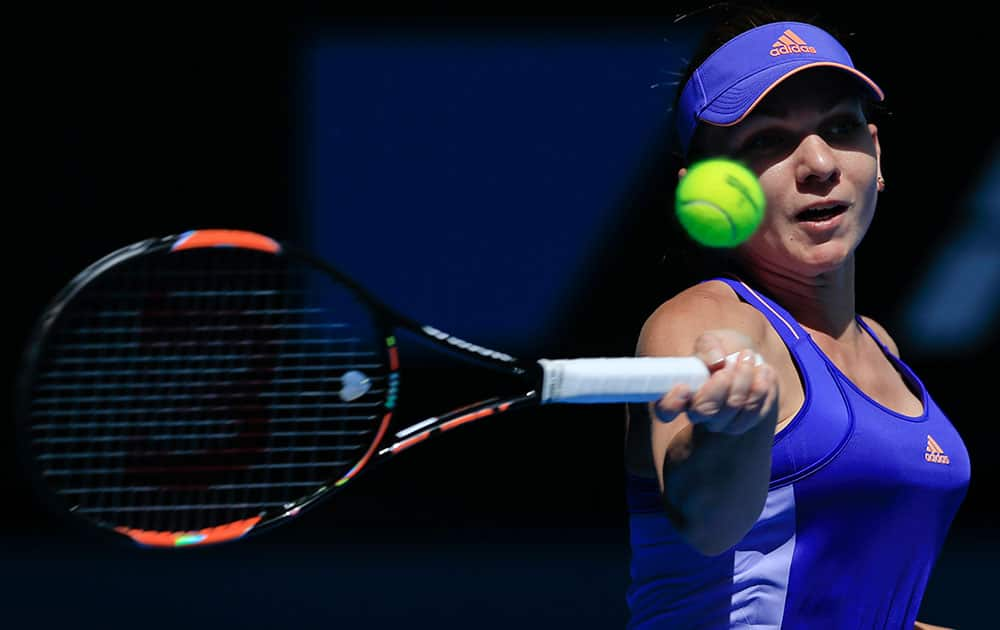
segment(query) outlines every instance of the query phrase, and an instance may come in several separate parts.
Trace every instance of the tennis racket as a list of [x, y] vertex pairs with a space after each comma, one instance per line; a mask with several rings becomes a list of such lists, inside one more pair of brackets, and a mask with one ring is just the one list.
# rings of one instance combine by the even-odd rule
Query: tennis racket
[[[44, 311], [29, 342], [17, 390], [19, 448], [36, 487], [50, 507], [144, 546], [173, 547], [229, 542], [287, 521], [349, 484], [363, 472], [440, 433], [505, 412], [552, 403], [623, 403], [655, 400], [681, 381], [696, 389], [709, 375], [704, 363], [695, 358], [600, 358], [527, 361], [469, 342], [399, 314], [325, 261], [260, 234], [236, 230], [201, 230], [133, 243], [93, 263], [63, 288]], [[401, 362], [400, 341], [404, 336], [444, 353], [510, 376], [519, 384], [514, 396], [494, 397], [428, 417], [394, 420], [399, 404]]]

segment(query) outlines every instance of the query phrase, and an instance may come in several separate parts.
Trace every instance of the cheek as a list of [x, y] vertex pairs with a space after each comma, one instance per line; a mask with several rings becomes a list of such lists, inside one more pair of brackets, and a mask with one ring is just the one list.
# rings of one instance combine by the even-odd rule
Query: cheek
[[769, 208], [780, 207], [789, 190], [795, 188], [795, 178], [790, 166], [782, 162], [765, 165], [755, 165], [754, 169], [758, 176], [758, 180], [764, 193]]
[[741, 247], [741, 251], [744, 256], [757, 260], [768, 259], [774, 256], [776, 252], [788, 249], [792, 237], [784, 219], [769, 206], [759, 227], [747, 242]]
[[788, 197], [790, 190], [794, 190], [794, 180], [789, 181], [783, 178], [781, 173], [776, 173], [773, 169], [764, 172], [758, 177], [765, 195], [766, 205], [765, 215], [757, 234], [766, 233], [786, 222], [792, 210], [789, 209], [790, 203]]
[[853, 180], [859, 205], [858, 221], [865, 230], [872, 221], [878, 199], [877, 168], [875, 160], [870, 160], [866, 163], [860, 164], [854, 173]]
[[862, 231], [867, 231], [874, 217], [878, 196], [877, 184], [873, 183], [862, 193], [862, 209], [859, 215], [859, 221]]

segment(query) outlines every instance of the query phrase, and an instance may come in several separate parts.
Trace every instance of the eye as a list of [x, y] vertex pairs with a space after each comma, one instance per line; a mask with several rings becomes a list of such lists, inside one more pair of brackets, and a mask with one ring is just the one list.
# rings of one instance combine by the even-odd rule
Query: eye
[[776, 151], [785, 146], [789, 140], [789, 135], [779, 130], [771, 129], [767, 129], [756, 133], [750, 136], [741, 146], [739, 150], [740, 154], [755, 153], [764, 153]]
[[830, 121], [826, 126], [824, 135], [831, 139], [839, 139], [850, 138], [860, 130], [864, 126], [864, 122], [855, 116], [841, 116]]

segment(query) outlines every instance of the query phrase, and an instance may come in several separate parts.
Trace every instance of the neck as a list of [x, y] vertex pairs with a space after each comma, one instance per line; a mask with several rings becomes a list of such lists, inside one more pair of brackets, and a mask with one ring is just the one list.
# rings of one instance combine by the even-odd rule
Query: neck
[[745, 276], [790, 312], [802, 326], [811, 332], [825, 335], [841, 341], [858, 331], [855, 325], [855, 284], [854, 259], [852, 256], [845, 264], [833, 271], [813, 276], [806, 276], [790, 273], [785, 269], [758, 267], [751, 273]]

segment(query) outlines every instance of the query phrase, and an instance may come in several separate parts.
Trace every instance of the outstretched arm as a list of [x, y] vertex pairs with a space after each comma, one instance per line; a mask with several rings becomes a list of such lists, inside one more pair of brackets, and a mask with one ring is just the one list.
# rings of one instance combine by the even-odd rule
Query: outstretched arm
[[[701, 287], [683, 294], [660, 308], [647, 322], [639, 339], [638, 354], [648, 356], [696, 355], [706, 363], [712, 375], [696, 393], [678, 385], [647, 410], [653, 463], [659, 478], [665, 510], [678, 532], [698, 551], [706, 556], [720, 554], [744, 537], [763, 510], [770, 473], [771, 450], [777, 415], [777, 386], [773, 368], [753, 362], [757, 333], [734, 313], [734, 305], [722, 301], [709, 290]], [[740, 360], [728, 367], [723, 360], [726, 355], [741, 351]]]

